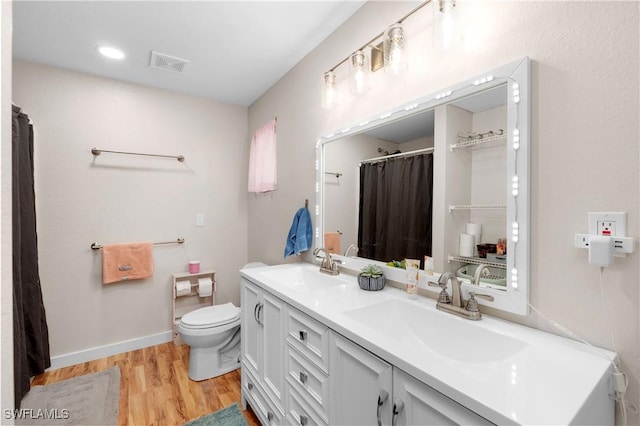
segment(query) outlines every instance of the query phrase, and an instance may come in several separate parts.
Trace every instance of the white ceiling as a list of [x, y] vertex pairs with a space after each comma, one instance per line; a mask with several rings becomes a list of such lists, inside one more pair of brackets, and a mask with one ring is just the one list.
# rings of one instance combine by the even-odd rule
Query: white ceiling
[[[13, 40], [13, 54], [15, 58], [42, 63], [82, 72], [217, 100], [226, 103], [249, 106], [366, 2], [364, 1], [81, 1], [34, 1], [16, 0], [13, 6], [14, 29]], [[184, 74], [149, 68], [151, 50], [192, 61]], [[110, 60], [99, 55], [95, 48], [105, 44], [120, 48], [127, 55], [123, 61]]]

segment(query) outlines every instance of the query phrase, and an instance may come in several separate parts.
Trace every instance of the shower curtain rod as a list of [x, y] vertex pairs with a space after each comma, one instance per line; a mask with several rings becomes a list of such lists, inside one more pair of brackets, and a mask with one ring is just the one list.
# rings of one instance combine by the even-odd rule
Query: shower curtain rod
[[119, 151], [103, 150], [95, 148], [91, 148], [91, 153], [95, 156], [97, 156], [104, 152], [106, 153], [110, 153], [130, 155], [147, 156], [167, 158], [175, 158], [180, 162], [184, 162], [185, 157], [181, 155], [177, 156], [166, 155], [154, 154], [127, 152]]
[[410, 156], [421, 154], [433, 153], [434, 148], [426, 148], [391, 155], [378, 157], [362, 160], [359, 164], [359, 166], [363, 164], [370, 163], [374, 163], [397, 157]]
[[[157, 245], [178, 244], [182, 244], [186, 241], [185, 240], [184, 238], [178, 238], [174, 241], [170, 241], [160, 242], [153, 243], [153, 245]], [[90, 246], [92, 250], [99, 250], [103, 248], [104, 247], [100, 244], [94, 242]]]

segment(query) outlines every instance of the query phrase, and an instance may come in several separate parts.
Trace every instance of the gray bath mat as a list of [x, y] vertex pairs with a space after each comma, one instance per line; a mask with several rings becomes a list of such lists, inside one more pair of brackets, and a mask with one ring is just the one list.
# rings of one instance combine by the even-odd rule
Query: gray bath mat
[[247, 426], [247, 423], [240, 410], [237, 403], [234, 404], [210, 414], [204, 416], [191, 421], [183, 426]]
[[21, 405], [18, 417], [15, 424], [22, 425], [117, 425], [118, 417], [120, 386], [120, 370], [117, 365], [107, 370], [78, 377], [42, 386], [33, 386], [23, 399]]

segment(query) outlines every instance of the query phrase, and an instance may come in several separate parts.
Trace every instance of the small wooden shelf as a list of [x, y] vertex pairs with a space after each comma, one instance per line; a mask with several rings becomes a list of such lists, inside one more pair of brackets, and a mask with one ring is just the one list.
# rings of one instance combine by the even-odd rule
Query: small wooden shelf
[[478, 264], [484, 264], [488, 266], [506, 270], [507, 266], [505, 263], [493, 262], [489, 261], [485, 258], [473, 257], [466, 257], [462, 256], [448, 255], [448, 261], [450, 262], [454, 261], [463, 263], [480, 265]]
[[[178, 323], [183, 316], [188, 313], [197, 309], [214, 305], [215, 299], [215, 289], [216, 285], [215, 276], [215, 271], [211, 270], [204, 270], [197, 273], [174, 273], [172, 276], [172, 309], [173, 313], [172, 318], [173, 340], [175, 345], [178, 346], [183, 344], [182, 340], [179, 335], [177, 328]], [[210, 296], [200, 297], [198, 293], [198, 279], [207, 277], [211, 277], [213, 284], [212, 294]], [[178, 296], [176, 288], [178, 283], [184, 281], [189, 281], [191, 290], [189, 294]]]

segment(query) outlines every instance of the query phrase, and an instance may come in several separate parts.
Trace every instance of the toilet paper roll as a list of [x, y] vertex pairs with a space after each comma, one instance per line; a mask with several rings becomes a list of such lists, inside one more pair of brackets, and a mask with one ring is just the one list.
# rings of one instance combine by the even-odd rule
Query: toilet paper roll
[[467, 223], [466, 226], [466, 233], [475, 235], [477, 234], [481, 234], [482, 230], [482, 226], [481, 224], [471, 223]]
[[176, 296], [179, 297], [189, 295], [191, 292], [191, 282], [189, 281], [180, 281], [176, 282]]
[[211, 296], [213, 291], [213, 284], [211, 278], [199, 278], [198, 281], [198, 294], [200, 297]]
[[475, 236], [471, 234], [460, 234], [459, 249], [459, 255], [466, 257], [472, 257], [474, 254], [475, 240]]
[[480, 244], [481, 240], [482, 229], [482, 225], [481, 224], [471, 223], [467, 223], [466, 226], [466, 234], [470, 234], [475, 236], [475, 244]]

